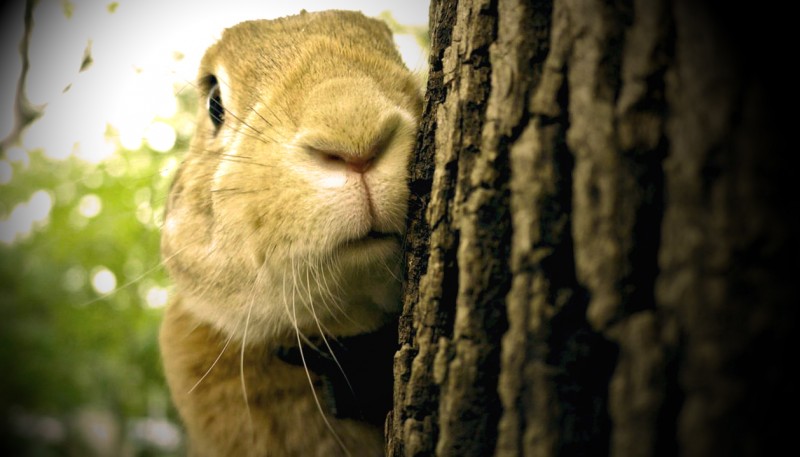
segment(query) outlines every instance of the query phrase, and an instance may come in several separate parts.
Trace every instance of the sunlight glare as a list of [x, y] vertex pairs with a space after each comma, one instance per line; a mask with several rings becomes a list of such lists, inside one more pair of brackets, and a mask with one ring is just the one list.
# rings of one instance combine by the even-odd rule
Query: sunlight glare
[[94, 194], [87, 194], [82, 197], [78, 205], [78, 210], [81, 215], [87, 218], [92, 218], [98, 215], [102, 210], [102, 201], [100, 197]]
[[143, 133], [144, 127], [139, 127], [134, 121], [126, 124], [117, 124], [116, 126], [120, 132], [118, 137], [120, 145], [125, 149], [129, 151], [135, 151], [141, 148], [143, 141]]
[[145, 132], [145, 136], [147, 143], [151, 149], [162, 153], [170, 151], [174, 146], [177, 138], [175, 130], [173, 127], [163, 122], [154, 122], [149, 125]]
[[154, 286], [148, 289], [146, 294], [145, 301], [148, 307], [154, 309], [162, 308], [167, 305], [168, 299], [168, 293], [167, 289], [158, 286]]
[[117, 110], [111, 117], [108, 122], [118, 130], [120, 143], [126, 150], [136, 150], [140, 148], [144, 139], [150, 142], [149, 132], [156, 117], [171, 118], [177, 113], [178, 106], [177, 101], [172, 91], [172, 80], [166, 71], [158, 72], [137, 72], [131, 71], [127, 76], [126, 90], [117, 106]]
[[99, 131], [96, 134], [85, 138], [80, 142], [75, 153], [77, 157], [92, 164], [98, 164], [110, 158], [116, 151], [115, 145], [107, 140]]
[[116, 287], [117, 282], [116, 277], [110, 270], [103, 266], [97, 268], [92, 276], [91, 283], [94, 290], [100, 294], [107, 294], [113, 291]]
[[153, 214], [153, 210], [151, 206], [149, 201], [138, 204], [136, 211], [136, 217], [138, 221], [142, 224], [146, 226], [152, 222]]

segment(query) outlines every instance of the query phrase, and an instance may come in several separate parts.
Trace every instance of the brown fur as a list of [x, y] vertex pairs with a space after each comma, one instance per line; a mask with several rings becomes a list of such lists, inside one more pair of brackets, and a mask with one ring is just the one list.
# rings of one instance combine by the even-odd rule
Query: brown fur
[[[408, 193], [406, 175], [421, 105], [418, 83], [402, 64], [386, 25], [353, 12], [303, 13], [273, 21], [249, 21], [228, 29], [203, 59], [199, 75], [201, 102], [206, 100], [215, 76], [226, 112], [224, 122], [217, 132], [205, 107], [200, 108], [197, 132], [171, 189], [162, 239], [163, 259], [175, 283], [175, 294], [166, 313], [160, 338], [165, 370], [175, 403], [188, 429], [192, 456], [372, 456], [384, 453], [381, 426], [332, 416], [324, 407], [327, 401], [319, 376], [277, 358], [276, 350], [307, 338], [331, 338], [368, 333], [393, 320], [399, 308], [399, 262]], [[368, 163], [365, 171], [353, 166]], [[320, 396], [321, 411], [313, 395]]]
[[[227, 338], [209, 325], [200, 324], [179, 302], [173, 302], [168, 310], [161, 337], [164, 343], [162, 347], [174, 400], [188, 429], [192, 456], [343, 456], [343, 451], [322, 420], [303, 368], [288, 364], [277, 358], [268, 346], [254, 345], [245, 349], [244, 370], [249, 416], [243, 393], [240, 368], [240, 350], [229, 347], [223, 351]], [[353, 456], [382, 456], [384, 443], [381, 428], [352, 420], [336, 420], [329, 417], [334, 429]], [[318, 376], [313, 376], [317, 391], [321, 395]], [[207, 371], [207, 376], [197, 384]]]

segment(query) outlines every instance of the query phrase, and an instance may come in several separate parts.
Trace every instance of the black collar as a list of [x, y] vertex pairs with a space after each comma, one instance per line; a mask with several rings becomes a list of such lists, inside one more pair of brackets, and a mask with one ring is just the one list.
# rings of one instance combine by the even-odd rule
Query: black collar
[[[312, 341], [313, 345], [303, 344], [303, 354], [308, 370], [318, 375], [322, 383], [321, 401], [324, 401], [330, 413], [336, 417], [360, 420], [382, 426], [392, 405], [393, 358], [398, 346], [396, 325], [387, 325], [376, 332], [335, 339], [327, 337], [328, 345], [320, 339]], [[303, 360], [298, 346], [281, 348], [276, 352], [279, 358], [292, 365], [303, 366]], [[328, 344], [336, 358], [331, 355]]]

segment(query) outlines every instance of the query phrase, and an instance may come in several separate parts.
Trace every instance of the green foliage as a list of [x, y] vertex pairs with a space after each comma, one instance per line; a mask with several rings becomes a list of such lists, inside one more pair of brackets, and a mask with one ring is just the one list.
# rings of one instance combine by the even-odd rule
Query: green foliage
[[[174, 152], [163, 154], [144, 146], [135, 152], [119, 148], [113, 156], [99, 164], [90, 164], [72, 156], [65, 160], [50, 159], [39, 150], [29, 154], [29, 163], [14, 162], [12, 181], [1, 188], [0, 217], [7, 218], [16, 206], [29, 200], [32, 194], [43, 189], [52, 198], [52, 206], [46, 221], [37, 225], [25, 238], [9, 244], [0, 244], [0, 374], [0, 411], [11, 424], [0, 424], [4, 430], [19, 428], [14, 422], [16, 416], [55, 417], [69, 428], [70, 420], [82, 410], [110, 411], [123, 431], [128, 430], [136, 420], [149, 417], [170, 418], [168, 396], [160, 365], [156, 336], [162, 310], [148, 304], [148, 294], [165, 290], [169, 285], [159, 259], [159, 227], [170, 174], [178, 160]], [[113, 272], [118, 288], [104, 296], [93, 287], [92, 280], [101, 269]], [[192, 94], [184, 91], [180, 97], [182, 108], [176, 118], [161, 121], [174, 125], [192, 106]], [[184, 149], [188, 139], [179, 135], [175, 150]], [[72, 437], [68, 435], [51, 449], [62, 448]], [[30, 430], [31, 439], [37, 441], [37, 430]]]

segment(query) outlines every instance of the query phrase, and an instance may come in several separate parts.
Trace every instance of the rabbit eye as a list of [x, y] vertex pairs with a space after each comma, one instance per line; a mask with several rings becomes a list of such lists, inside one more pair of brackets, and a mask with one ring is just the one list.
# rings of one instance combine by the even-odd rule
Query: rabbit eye
[[219, 85], [215, 78], [212, 77], [212, 85], [207, 98], [206, 105], [210, 119], [216, 130], [219, 130], [224, 121], [225, 114], [225, 110], [222, 103], [221, 92]]

